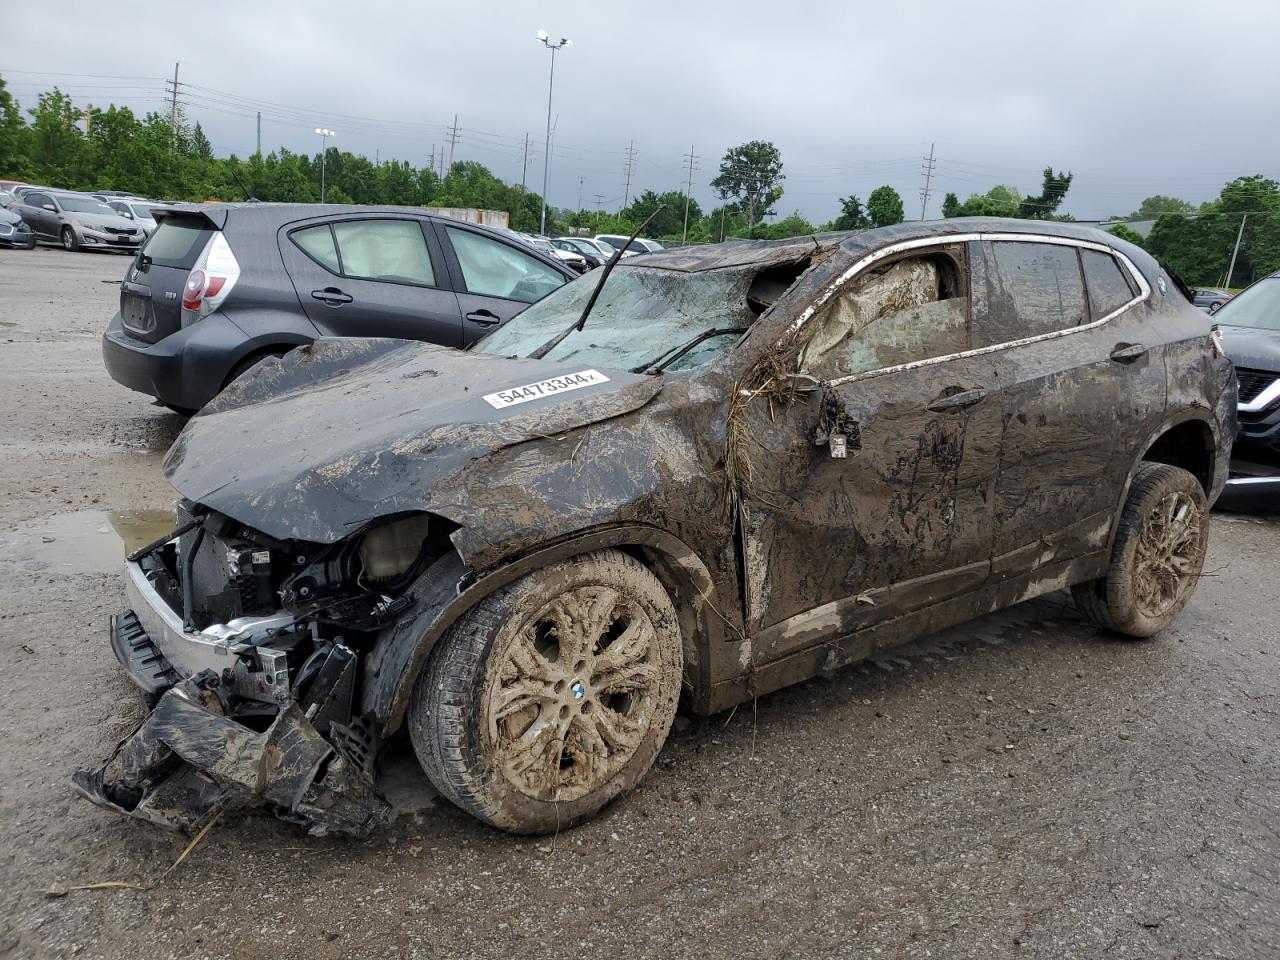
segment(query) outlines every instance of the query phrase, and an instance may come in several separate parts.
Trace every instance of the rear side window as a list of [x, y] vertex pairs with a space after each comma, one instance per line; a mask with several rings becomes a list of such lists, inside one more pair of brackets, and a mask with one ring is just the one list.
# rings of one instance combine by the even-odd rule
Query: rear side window
[[331, 272], [351, 278], [435, 286], [435, 277], [424, 235], [418, 222], [407, 220], [356, 220], [324, 224], [293, 231], [289, 236], [295, 245]]
[[191, 269], [215, 231], [211, 224], [205, 218], [179, 217], [168, 217], [163, 219], [141, 249], [141, 255], [148, 257], [153, 264], [183, 269]]
[[1079, 326], [1085, 319], [1085, 294], [1076, 248], [1068, 245], [998, 241], [983, 244], [986, 264], [986, 276], [983, 292], [987, 307], [975, 317], [973, 346], [977, 348], [1010, 342]]
[[529, 303], [535, 302], [566, 282], [561, 274], [541, 261], [499, 241], [470, 231], [446, 227], [446, 231], [459, 263], [468, 293], [499, 297]]
[[1123, 307], [1134, 297], [1130, 284], [1116, 259], [1111, 255], [1091, 250], [1082, 250], [1081, 254], [1088, 291], [1092, 316], [1096, 320]]
[[333, 230], [344, 275], [354, 278], [435, 286], [435, 278], [422, 228], [416, 220], [360, 220], [333, 223]]
[[295, 245], [327, 269], [336, 274], [341, 274], [341, 267], [331, 229], [328, 223], [295, 231], [290, 236]]

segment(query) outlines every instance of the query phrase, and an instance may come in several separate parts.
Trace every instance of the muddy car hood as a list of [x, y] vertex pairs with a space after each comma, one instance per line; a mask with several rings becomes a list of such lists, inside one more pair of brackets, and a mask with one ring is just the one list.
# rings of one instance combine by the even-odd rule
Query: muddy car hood
[[574, 363], [495, 357], [410, 341], [321, 339], [278, 360], [268, 359], [224, 391], [189, 422], [165, 458], [165, 475], [183, 496], [232, 517], [274, 538], [334, 543], [371, 519], [406, 511], [430, 511], [449, 516], [468, 493], [459, 476], [473, 462], [517, 444], [553, 436], [632, 411], [649, 402], [662, 388], [662, 379]]

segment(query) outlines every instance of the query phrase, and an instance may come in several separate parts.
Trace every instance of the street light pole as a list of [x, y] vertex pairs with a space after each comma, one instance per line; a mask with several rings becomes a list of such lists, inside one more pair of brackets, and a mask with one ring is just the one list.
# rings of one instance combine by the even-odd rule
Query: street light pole
[[547, 194], [549, 167], [552, 103], [554, 83], [554, 74], [555, 54], [560, 49], [571, 45], [571, 41], [566, 38], [562, 38], [556, 43], [551, 42], [548, 34], [544, 29], [536, 32], [536, 39], [551, 51], [551, 63], [548, 93], [548, 100], [545, 143], [544, 152], [544, 175], [542, 193], [540, 228], [540, 233], [545, 234], [546, 228]]
[[321, 169], [321, 201], [323, 204], [325, 197], [325, 166], [326, 142], [327, 138], [337, 135], [335, 131], [325, 128], [315, 128], [315, 133], [321, 136], [322, 140]]

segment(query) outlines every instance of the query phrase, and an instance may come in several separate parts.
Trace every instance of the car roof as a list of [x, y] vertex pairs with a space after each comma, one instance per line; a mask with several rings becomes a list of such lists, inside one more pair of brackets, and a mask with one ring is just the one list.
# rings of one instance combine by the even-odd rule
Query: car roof
[[784, 262], [797, 259], [816, 251], [828, 251], [839, 248], [858, 256], [901, 242], [934, 239], [945, 244], [947, 237], [975, 233], [1047, 235], [1104, 244], [1128, 252], [1138, 249], [1103, 231], [1063, 221], [1042, 221], [981, 217], [915, 221], [870, 230], [818, 233], [779, 240], [743, 240], [703, 246], [664, 249], [647, 254], [639, 254], [624, 261], [627, 267], [653, 267], [688, 272]]

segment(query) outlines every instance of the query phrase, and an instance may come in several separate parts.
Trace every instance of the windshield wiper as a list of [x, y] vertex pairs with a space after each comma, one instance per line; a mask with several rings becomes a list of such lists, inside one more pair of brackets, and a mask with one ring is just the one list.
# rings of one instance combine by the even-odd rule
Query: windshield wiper
[[743, 334], [747, 333], [747, 328], [713, 328], [704, 331], [682, 344], [664, 351], [655, 358], [631, 369], [631, 373], [660, 373], [673, 363], [680, 359], [698, 345], [705, 341], [716, 337], [737, 334]]
[[602, 273], [581, 315], [575, 322], [529, 354], [529, 358], [540, 359], [557, 346], [573, 332], [582, 330], [589, 314], [595, 304], [608, 277], [616, 264], [621, 258], [622, 254], [665, 206], [660, 204], [651, 214], [635, 231], [624, 245], [617, 248], [603, 269]]

